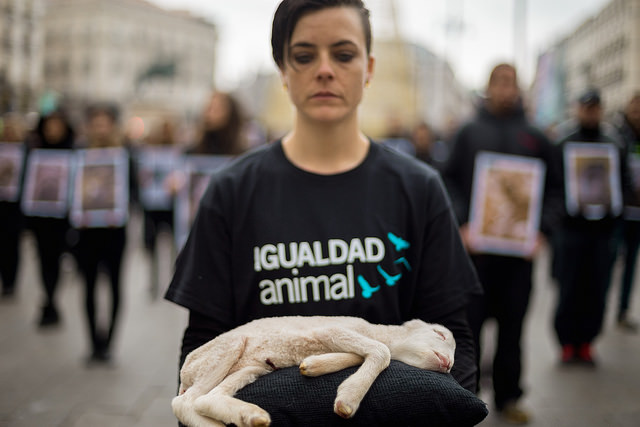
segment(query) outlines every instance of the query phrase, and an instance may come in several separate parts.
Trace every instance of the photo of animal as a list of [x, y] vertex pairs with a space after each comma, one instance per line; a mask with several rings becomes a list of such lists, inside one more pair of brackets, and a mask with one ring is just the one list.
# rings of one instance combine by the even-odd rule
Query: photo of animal
[[269, 414], [261, 408], [233, 397], [235, 393], [261, 376], [282, 368], [298, 365], [301, 374], [310, 377], [336, 372], [349, 367], [361, 366], [338, 387], [333, 411], [344, 419], [353, 417], [367, 392], [380, 373], [387, 367], [392, 359], [423, 369], [449, 373], [454, 363], [455, 341], [451, 332], [443, 326], [416, 320], [407, 321], [401, 325], [376, 325], [356, 317], [288, 316], [258, 319], [220, 335], [189, 354], [181, 370], [179, 395], [172, 400], [172, 411], [183, 424], [193, 427], [210, 427], [233, 423], [238, 426], [269, 426], [271, 421]]

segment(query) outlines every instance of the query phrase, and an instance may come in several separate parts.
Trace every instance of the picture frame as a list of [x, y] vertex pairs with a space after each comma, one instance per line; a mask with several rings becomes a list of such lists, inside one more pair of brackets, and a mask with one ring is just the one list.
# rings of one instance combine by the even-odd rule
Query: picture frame
[[22, 211], [28, 216], [64, 218], [68, 215], [70, 202], [71, 188], [71, 180], [74, 163], [74, 154], [72, 150], [66, 150], [34, 149], [29, 153], [25, 177], [23, 197], [21, 203]]
[[633, 196], [631, 201], [624, 207], [624, 218], [628, 220], [640, 221], [640, 153], [629, 153], [628, 166]]
[[569, 142], [564, 146], [563, 153], [565, 176], [565, 203], [568, 214], [574, 216], [581, 215], [590, 220], [598, 220], [610, 213], [616, 216], [623, 213], [623, 203], [620, 176], [620, 161], [618, 148], [612, 143]]
[[176, 246], [178, 249], [182, 248], [187, 239], [192, 224], [198, 209], [200, 201], [206, 190], [212, 175], [217, 170], [226, 164], [233, 157], [220, 155], [188, 155], [184, 157], [183, 166], [184, 182], [177, 194], [175, 201], [174, 229]]
[[179, 151], [174, 148], [152, 147], [143, 147], [137, 150], [135, 157], [136, 165], [136, 176], [138, 187], [140, 202], [144, 210], [153, 211], [165, 211], [173, 208], [173, 196], [166, 188], [166, 181], [170, 174], [179, 168], [181, 164], [182, 157]]
[[85, 149], [77, 151], [77, 162], [70, 218], [71, 224], [77, 228], [90, 228], [121, 227], [125, 225], [128, 219], [129, 189], [129, 155], [123, 147], [111, 148]]
[[541, 159], [483, 151], [476, 154], [469, 220], [470, 237], [474, 252], [523, 257], [530, 256], [535, 248], [540, 225], [546, 170], [546, 165]]
[[0, 142], [0, 201], [15, 202], [19, 199], [21, 187], [21, 181], [24, 165], [25, 149], [23, 144], [6, 142]]

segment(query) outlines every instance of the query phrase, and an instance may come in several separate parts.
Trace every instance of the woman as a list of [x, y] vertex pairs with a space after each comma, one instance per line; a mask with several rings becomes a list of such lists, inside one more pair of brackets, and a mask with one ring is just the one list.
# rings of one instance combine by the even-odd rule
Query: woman
[[202, 122], [199, 134], [198, 144], [189, 151], [194, 154], [225, 155], [236, 155], [244, 151], [244, 145], [241, 139], [241, 134], [243, 122], [239, 106], [236, 100], [230, 94], [215, 91], [211, 96], [202, 114]]
[[174, 278], [165, 298], [190, 309], [189, 325], [183, 337], [182, 362], [189, 352], [219, 334], [255, 318], [288, 315], [344, 315], [361, 317], [373, 323], [394, 324], [414, 318], [443, 324], [453, 331], [458, 345], [453, 375], [467, 389], [475, 390], [475, 367], [472, 337], [464, 316], [467, 296], [478, 291], [477, 278], [461, 244], [454, 219], [439, 177], [430, 167], [372, 142], [358, 129], [358, 106], [374, 72], [368, 11], [360, 0], [283, 1], [275, 12], [272, 36], [273, 56], [296, 112], [293, 130], [282, 139], [245, 155], [215, 174], [203, 198], [189, 238], [178, 259]]
[[[59, 322], [59, 314], [55, 299], [55, 295], [58, 284], [60, 269], [60, 260], [62, 255], [67, 249], [66, 239], [69, 228], [68, 218], [36, 217], [28, 217], [27, 225], [33, 231], [36, 241], [41, 270], [41, 275], [45, 299], [39, 321], [39, 327], [56, 326]], [[29, 148], [33, 149], [68, 150], [73, 147], [75, 133], [65, 114], [61, 111], [56, 111], [42, 117], [39, 121]]]
[[[119, 315], [120, 303], [120, 282], [122, 258], [126, 243], [126, 223], [125, 225], [81, 227], [78, 230], [78, 239], [75, 249], [79, 269], [84, 277], [86, 289], [85, 304], [88, 328], [92, 351], [88, 363], [106, 363], [110, 361], [111, 355], [110, 351]], [[116, 108], [109, 105], [96, 105], [89, 108], [87, 112], [87, 139], [82, 146], [90, 149], [120, 147], [124, 146], [122, 137], [118, 131], [117, 124], [118, 113]], [[99, 325], [97, 312], [96, 289], [97, 277], [100, 265], [104, 267], [108, 273], [111, 293], [111, 307], [107, 325]]]

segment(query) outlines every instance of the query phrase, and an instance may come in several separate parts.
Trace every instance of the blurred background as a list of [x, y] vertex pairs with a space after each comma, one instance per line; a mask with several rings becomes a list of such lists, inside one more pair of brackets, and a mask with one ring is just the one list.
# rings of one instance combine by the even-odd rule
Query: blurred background
[[[187, 0], [0, 0], [0, 112], [39, 113], [61, 103], [76, 113], [93, 101], [109, 101], [119, 105], [130, 131], [145, 136], [160, 118], [170, 116], [181, 125], [179, 139], [190, 140], [189, 130], [205, 104], [211, 89], [228, 91], [242, 101], [244, 111], [267, 129], [269, 135], [279, 136], [291, 126], [291, 110], [270, 57], [270, 25], [278, 0], [236, 0], [232, 2]], [[489, 0], [477, 1], [453, 0], [371, 0], [366, 3], [372, 13], [377, 72], [362, 109], [362, 127], [370, 136], [381, 137], [397, 126], [408, 128], [419, 122], [428, 122], [436, 133], [446, 134], [472, 113], [474, 98], [481, 96], [491, 67], [501, 61], [513, 62], [518, 68], [529, 114], [544, 129], [569, 117], [572, 102], [586, 86], [600, 87], [606, 111], [610, 113], [622, 108], [632, 90], [640, 87], [640, 3], [636, 0], [569, 0], [563, 1]]]

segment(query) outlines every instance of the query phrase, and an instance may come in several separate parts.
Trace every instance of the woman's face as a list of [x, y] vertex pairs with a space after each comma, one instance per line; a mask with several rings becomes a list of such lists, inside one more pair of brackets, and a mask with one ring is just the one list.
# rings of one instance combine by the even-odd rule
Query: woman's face
[[223, 94], [215, 93], [211, 98], [205, 110], [205, 128], [208, 130], [218, 130], [224, 128], [230, 120], [231, 114], [231, 109], [229, 101]]
[[307, 14], [300, 18], [295, 27], [285, 53], [284, 67], [281, 71], [284, 83], [288, 86], [290, 97], [300, 116], [310, 121], [329, 122], [341, 121], [354, 116], [362, 97], [365, 84], [372, 77], [374, 60], [367, 54], [363, 27], [357, 10], [350, 7], [331, 7]]
[[65, 125], [61, 119], [56, 117], [52, 117], [45, 122], [43, 129], [43, 133], [46, 140], [47, 141], [52, 144], [58, 144], [63, 140], [66, 135], [66, 129]]

